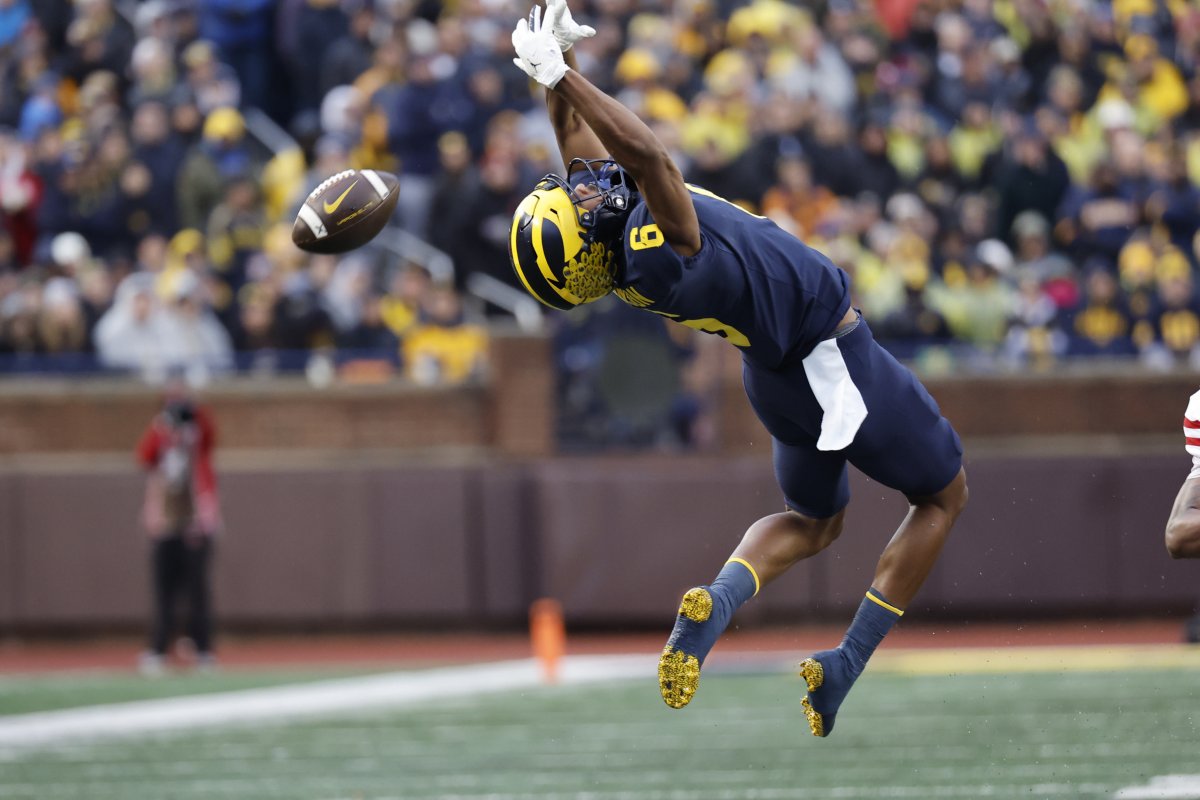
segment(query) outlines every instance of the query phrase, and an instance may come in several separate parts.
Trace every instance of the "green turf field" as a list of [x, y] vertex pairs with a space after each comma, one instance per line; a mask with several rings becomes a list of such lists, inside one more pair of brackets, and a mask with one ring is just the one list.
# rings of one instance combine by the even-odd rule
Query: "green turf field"
[[385, 798], [635, 800], [837, 798], [1112, 798], [1117, 790], [1173, 773], [1200, 774], [1200, 671], [1191, 668], [1150, 671], [932, 675], [866, 674], [843, 708], [834, 737], [824, 741], [810, 737], [799, 709], [800, 683], [785, 674], [706, 674], [698, 699], [687, 709], [673, 712], [660, 703], [654, 679], [586, 687], [543, 688], [371, 715], [65, 746], [38, 752], [0, 751], [0, 798], [55, 800], [197, 800], [204, 798], [327, 800], [381, 800]]

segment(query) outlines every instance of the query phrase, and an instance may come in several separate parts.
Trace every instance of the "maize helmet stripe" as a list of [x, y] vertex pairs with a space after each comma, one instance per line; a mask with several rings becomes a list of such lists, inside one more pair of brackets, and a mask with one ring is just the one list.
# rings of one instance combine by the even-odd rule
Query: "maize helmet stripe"
[[515, 213], [510, 232], [510, 261], [518, 278], [527, 291], [536, 298], [541, 300], [540, 296], [533, 289], [521, 268], [521, 260], [518, 253], [518, 231], [524, 226], [529, 224], [532, 208], [536, 205], [537, 199], [535, 195], [530, 195], [522, 201]]
[[[532, 221], [535, 227], [532, 242], [540, 272], [550, 287], [561, 297], [570, 303], [572, 307], [581, 303], [581, 299], [576, 296], [565, 288], [558, 285], [560, 279], [554, 275], [550, 264], [560, 264], [566, 261], [562, 240], [563, 226], [556, 221], [549, 220], [547, 215], [536, 215]], [[547, 224], [553, 225], [558, 236], [548, 242], [545, 236]], [[548, 247], [559, 252], [546, 253]], [[553, 209], [548, 210], [553, 213]]]
[[[534, 229], [532, 238], [532, 242], [537, 258], [537, 264], [542, 275], [552, 285], [558, 281], [551, 267], [545, 251], [543, 224], [546, 218], [546, 214], [554, 209], [544, 209], [542, 214], [535, 214], [533, 218]], [[544, 192], [536, 192], [540, 205], [544, 204], [546, 199]], [[561, 226], [556, 223], [556, 227], [561, 231]]]
[[[534, 297], [544, 304], [557, 309], [567, 310], [583, 303], [581, 299], [561, 285], [562, 278], [555, 275], [553, 265], [567, 262], [564, 234], [574, 233], [574, 257], [582, 245], [582, 239], [576, 231], [571, 231], [571, 226], [560, 224], [560, 207], [565, 205], [570, 214], [574, 214], [574, 206], [566, 192], [559, 189], [537, 189], [522, 202], [515, 215], [510, 237], [510, 258], [521, 282]], [[523, 236], [519, 233], [528, 229], [530, 235]], [[548, 213], [553, 213], [556, 219], [548, 219]]]
[[520, 231], [534, 225], [535, 218], [523, 209], [518, 211], [512, 228], [510, 256], [513, 266], [521, 282], [533, 297], [545, 305], [561, 310], [568, 310], [577, 304], [563, 298], [561, 292], [547, 280], [540, 269], [535, 270], [531, 266], [539, 259], [530, 237], [517, 235]]

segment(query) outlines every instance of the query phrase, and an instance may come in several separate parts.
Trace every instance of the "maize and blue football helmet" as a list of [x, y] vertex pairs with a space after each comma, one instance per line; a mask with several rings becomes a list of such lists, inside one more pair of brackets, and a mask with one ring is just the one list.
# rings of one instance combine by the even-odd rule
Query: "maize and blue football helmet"
[[[624, 229], [629, 213], [636, 201], [636, 187], [631, 178], [614, 161], [573, 159], [568, 168], [569, 181], [553, 174], [546, 175], [520, 204], [514, 216], [510, 234], [510, 259], [520, 282], [533, 296], [547, 306], [564, 310], [600, 299], [611, 292], [622, 265]], [[595, 189], [597, 193], [581, 199], [575, 188], [586, 184]], [[588, 209], [582, 203], [597, 197], [599, 201]]]

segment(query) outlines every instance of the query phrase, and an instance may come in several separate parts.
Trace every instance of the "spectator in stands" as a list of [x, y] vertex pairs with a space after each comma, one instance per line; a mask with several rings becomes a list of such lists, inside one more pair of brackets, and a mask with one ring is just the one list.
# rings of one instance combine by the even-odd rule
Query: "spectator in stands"
[[76, 16], [67, 29], [67, 41], [70, 47], [63, 61], [63, 73], [78, 85], [83, 83], [94, 71], [105, 71], [121, 77], [126, 73], [135, 39], [134, 33], [129, 23], [116, 11], [111, 0], [84, 0], [76, 3]]
[[206, 115], [219, 108], [238, 108], [243, 98], [238, 75], [225, 63], [219, 60], [215, 49], [210, 41], [198, 40], [188, 45], [182, 54], [181, 60], [186, 70], [186, 88], [192, 100], [201, 113]]
[[3, 301], [0, 305], [0, 352], [26, 359], [40, 353], [43, 349], [39, 340], [37, 320], [41, 299], [41, 287], [31, 279], [23, 279], [11, 274], [4, 281], [6, 291], [1, 294]]
[[272, 314], [273, 318], [272, 337], [277, 347], [287, 351], [304, 351], [329, 348], [333, 346], [336, 336], [334, 324], [322, 302], [320, 288], [315, 278], [317, 271], [296, 271], [279, 280], [279, 288]]
[[143, 197], [145, 210], [148, 216], [145, 232], [166, 235], [174, 232], [178, 228], [177, 200], [176, 189], [180, 167], [184, 159], [185, 147], [178, 135], [171, 129], [168, 107], [155, 100], [147, 100], [137, 107], [133, 114], [131, 133], [134, 160], [145, 167], [149, 174], [149, 182]]
[[1012, 256], [1003, 243], [993, 239], [983, 242], [971, 252], [965, 265], [965, 282], [959, 285], [950, 285], [938, 292], [934, 304], [943, 315], [955, 338], [973, 343], [986, 351], [995, 352], [1005, 338], [1014, 301], [1012, 288], [1005, 277], [1012, 269]]
[[930, 275], [927, 267], [916, 266], [912, 269], [906, 270], [903, 279], [903, 299], [900, 306], [882, 318], [878, 327], [888, 339], [902, 345], [914, 346], [947, 343], [951, 338], [951, 332], [942, 314], [930, 304], [926, 290]]
[[[328, 77], [323, 74], [327, 55], [333, 44], [339, 41], [348, 32], [348, 19], [344, 9], [339, 6], [338, 0], [305, 0], [299, 4], [294, 13], [294, 43], [295, 51], [287, 61], [293, 89], [293, 116], [317, 110], [323, 95], [322, 89]], [[360, 72], [348, 77], [352, 81]]]
[[1065, 353], [1067, 348], [1067, 336], [1061, 329], [1059, 322], [1060, 312], [1056, 302], [1045, 292], [1035, 270], [1026, 270], [1017, 272], [1017, 288], [1004, 345], [1006, 355], [1016, 366], [1027, 366], [1040, 370], [1050, 369], [1057, 359]]
[[206, 239], [210, 264], [229, 293], [235, 293], [247, 282], [247, 267], [252, 256], [261, 251], [267, 228], [267, 220], [258, 185], [251, 178], [238, 176], [226, 182], [223, 201], [214, 208], [208, 219]]
[[381, 317], [390, 330], [398, 337], [402, 338], [418, 323], [421, 309], [425, 305], [431, 286], [430, 274], [421, 267], [412, 264], [402, 266], [394, 271], [391, 277], [388, 292], [380, 299], [380, 309]]
[[381, 358], [398, 365], [400, 358], [400, 339], [391, 329], [383, 318], [382, 307], [382, 295], [370, 291], [364, 299], [359, 317], [353, 325], [339, 333], [337, 340], [338, 347], [360, 357]]
[[487, 274], [515, 286], [516, 278], [507, 262], [508, 244], [508, 231], [513, 213], [524, 196], [524, 180], [528, 177], [521, 173], [518, 154], [510, 146], [500, 143], [488, 150], [480, 164], [478, 191], [463, 201], [468, 209], [458, 246], [453, 250], [465, 275], [475, 272]]
[[806, 153], [812, 166], [815, 182], [827, 187], [836, 195], [843, 197], [854, 197], [860, 194], [858, 176], [861, 166], [861, 155], [853, 139], [849, 123], [843, 115], [824, 110], [816, 114], [812, 129], [811, 140], [806, 145]]
[[223, 527], [212, 457], [216, 442], [216, 428], [211, 413], [203, 406], [177, 381], [166, 390], [162, 410], [156, 414], [136, 446], [136, 458], [147, 475], [141, 522], [151, 541], [151, 568], [154, 612], [147, 649], [138, 662], [143, 675], [152, 676], [162, 675], [175, 630], [176, 606], [181, 599], [189, 608], [184, 631], [194, 647], [196, 668], [211, 669], [215, 664], [209, 573], [214, 539]]
[[855, 195], [868, 191], [878, 197], [888, 198], [901, 188], [901, 180], [898, 170], [888, 157], [888, 145], [887, 132], [884, 126], [871, 120], [860, 131], [858, 143], [861, 156], [854, 168], [850, 194]]
[[[21, 107], [18, 124], [21, 138], [26, 141], [34, 141], [47, 129], [56, 129], [63, 122], [63, 114], [57, 96], [59, 77], [47, 71], [39, 71], [34, 74], [28, 82], [29, 90], [25, 101]], [[46, 64], [34, 62], [33, 69], [43, 70]]]
[[1169, 147], [1164, 157], [1165, 179], [1145, 201], [1145, 216], [1151, 225], [1158, 223], [1164, 226], [1172, 243], [1181, 250], [1188, 249], [1200, 228], [1200, 189], [1188, 179], [1186, 155], [1181, 148]]
[[204, 230], [212, 212], [222, 200], [226, 182], [239, 178], [255, 178], [260, 169], [245, 140], [245, 126], [243, 116], [235, 109], [226, 107], [216, 109], [209, 113], [204, 122], [202, 141], [192, 146], [181, 168], [177, 184], [177, 201], [180, 224], [184, 227]]
[[1154, 365], [1166, 367], [1180, 365], [1194, 368], [1200, 364], [1200, 306], [1195, 295], [1194, 284], [1189, 267], [1184, 263], [1178, 273], [1160, 279], [1157, 308], [1152, 318], [1153, 342], [1142, 351]]
[[205, 384], [213, 375], [229, 371], [233, 366], [233, 353], [231, 339], [210, 308], [204, 294], [204, 287], [199, 277], [192, 270], [186, 269], [179, 272], [170, 289], [163, 328], [161, 346], [167, 368], [180, 371], [194, 384]]
[[1070, 337], [1069, 354], [1083, 356], [1128, 356], [1136, 352], [1132, 337], [1132, 323], [1130, 315], [1110, 266], [1096, 258], [1085, 267], [1084, 295], [1079, 306], [1071, 312], [1068, 332]]
[[482, 327], [466, 322], [463, 312], [461, 299], [452, 286], [435, 286], [427, 295], [421, 321], [406, 334], [403, 340], [403, 360], [406, 376], [421, 385], [454, 385], [482, 378], [485, 369], [488, 340], [486, 331]]
[[913, 187], [917, 195], [936, 216], [939, 225], [943, 227], [951, 223], [955, 202], [965, 187], [966, 181], [955, 166], [947, 137], [935, 135], [926, 140], [924, 148], [924, 166], [913, 182]]
[[[207, 0], [198, 5], [201, 36], [216, 46], [222, 62], [232, 67], [241, 86], [244, 102], [248, 107], [267, 108], [274, 73], [272, 59], [274, 48], [272, 29], [273, 0]], [[219, 105], [238, 105], [226, 98]]]
[[1041, 131], [1032, 123], [1021, 123], [1018, 128], [1010, 150], [1000, 157], [995, 167], [995, 185], [998, 193], [997, 232], [1002, 236], [1008, 236], [1017, 215], [1026, 210], [1035, 210], [1047, 219], [1055, 219], [1057, 210], [1069, 187], [1069, 176], [1064, 163], [1048, 145]]
[[1113, 262], [1141, 219], [1141, 210], [1137, 193], [1133, 187], [1121, 184], [1115, 164], [1105, 161], [1095, 165], [1089, 188], [1075, 187], [1064, 202], [1061, 215], [1071, 234], [1074, 255], [1081, 260], [1096, 256]]
[[30, 168], [26, 145], [17, 138], [15, 131], [0, 129], [0, 229], [7, 238], [10, 250], [5, 260], [10, 268], [28, 264], [32, 258], [37, 235], [36, 214], [41, 194], [41, 186], [34, 173]]
[[153, 275], [145, 273], [135, 273], [127, 278], [118, 286], [112, 308], [101, 317], [96, 326], [94, 337], [100, 364], [108, 368], [131, 371], [151, 380], [161, 380], [166, 374], [167, 358], [163, 345], [169, 324], [156, 294]]
[[[1064, 313], [1078, 306], [1077, 263], [1096, 253], [1121, 266], [1118, 298], [1136, 332], [1153, 328], [1165, 238], [1194, 265], [1200, 218], [1200, 84], [1195, 65], [1200, 39], [1186, 3], [1155, 11], [1132, 3], [1052, 16], [1041, 4], [968, 1], [948, 8], [901, 2], [882, 11], [838, 0], [814, 14], [793, 4], [756, 0], [724, 3], [589, 3], [577, 10], [599, 33], [575, 48], [588, 73], [613, 75], [612, 89], [653, 126], [692, 181], [748, 208], [787, 218], [773, 189], [781, 156], [793, 179], [807, 168], [823, 212], [793, 226], [858, 270], [863, 298], [874, 314], [912, 313], [921, 303], [981, 287], [966, 277], [972, 251], [990, 237], [1003, 238], [1016, 252], [1014, 272], [999, 279], [1036, 317], [1043, 293]], [[120, 282], [143, 238], [190, 229], [189, 264], [235, 341], [245, 343], [242, 316], [270, 335], [252, 337], [258, 348], [330, 343], [336, 328], [320, 318], [321, 262], [232, 234], [229, 192], [246, 176], [263, 185], [253, 227], [286, 224], [309, 189], [341, 168], [369, 167], [402, 172], [400, 222], [452, 256], [459, 288], [478, 270], [512, 280], [492, 223], [513, 212], [507, 187], [515, 173], [519, 187], [554, 167], [544, 115], [520, 116], [533, 102], [523, 77], [508, 68], [509, 22], [495, 3], [399, 3], [374, 0], [228, 0], [180, 5], [168, 0], [123, 4], [107, 0], [0, 0], [0, 218], [20, 267], [48, 263], [51, 240], [67, 230], [84, 234], [111, 284]], [[36, 323], [47, 296], [63, 312], [67, 294], [42, 289], [56, 273], [34, 270], [4, 290], [6, 350], [44, 351]], [[247, 135], [242, 111], [262, 108], [301, 139], [259, 170], [275, 139]], [[901, 192], [917, 196], [933, 227], [900, 231], [883, 209]], [[85, 320], [94, 320], [106, 302], [90, 300], [80, 274], [76, 280]], [[914, 233], [933, 246], [890, 263], [890, 248], [906, 249]], [[385, 296], [382, 316], [395, 331], [403, 305]], [[384, 288], [390, 277], [374, 267], [370, 285]], [[100, 299], [104, 281], [87, 279]], [[989, 321], [1009, 314], [988, 308]], [[999, 304], [1005, 292], [984, 292]]]
[[1001, 135], [993, 120], [987, 104], [981, 102], [973, 101], [964, 105], [963, 112], [957, 123], [949, 133], [947, 143], [955, 169], [965, 184], [974, 186], [978, 184], [987, 159], [1001, 144]]
[[43, 289], [37, 323], [38, 327], [37, 336], [42, 349], [49, 354], [85, 352], [88, 348], [89, 333], [77, 284], [71, 279], [60, 277], [49, 280]]
[[319, 84], [322, 98], [336, 87], [351, 84], [372, 66], [374, 50], [372, 37], [376, 22], [374, 0], [350, 0], [342, 5], [349, 18], [348, 29], [344, 35], [332, 40], [320, 63]]
[[780, 157], [777, 169], [778, 182], [768, 190], [762, 200], [761, 213], [769, 217], [782, 227], [802, 239], [811, 239], [820, 225], [825, 222], [837, 206], [837, 200], [829, 190], [821, 186], [814, 186], [811, 171], [807, 163], [798, 152]]
[[401, 226], [419, 237], [428, 236], [429, 206], [433, 194], [438, 162], [437, 142], [441, 134], [461, 127], [467, 105], [461, 85], [447, 77], [441, 77], [435, 72], [438, 62], [435, 44], [423, 45], [428, 50], [410, 55], [406, 83], [396, 88], [383, 90], [374, 102], [386, 109], [389, 148], [400, 164], [405, 190], [401, 195], [398, 206]]
[[178, 99], [183, 91], [178, 82], [173, 49], [167, 41], [154, 37], [141, 39], [132, 51], [130, 68], [133, 84], [126, 98], [130, 106], [135, 108], [149, 101], [165, 103]]
[[482, 188], [479, 168], [474, 162], [469, 142], [463, 133], [452, 131], [441, 136], [438, 142], [439, 158], [439, 176], [435, 185], [431, 201], [431, 216], [436, 222], [429, 230], [429, 242], [449, 254], [461, 271], [473, 270], [472, 258], [477, 257], [470, 250], [477, 245], [476, 236], [472, 229], [477, 228], [479, 221], [478, 213], [473, 208], [480, 199]]

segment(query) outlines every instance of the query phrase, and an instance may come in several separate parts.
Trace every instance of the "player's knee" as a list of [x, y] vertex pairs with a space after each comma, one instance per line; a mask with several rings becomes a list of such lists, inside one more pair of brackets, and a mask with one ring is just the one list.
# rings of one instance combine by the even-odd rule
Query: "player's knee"
[[840, 537], [843, 529], [845, 514], [840, 512], [833, 516], [815, 521], [814, 532], [814, 538], [819, 548], [824, 549], [830, 545]]
[[819, 552], [833, 543], [842, 533], [845, 515], [844, 510], [829, 517], [823, 518], [809, 517], [790, 510], [786, 516], [790, 527], [797, 536], [808, 543], [806, 547], [811, 548], [812, 552]]
[[969, 493], [965, 470], [962, 467], [950, 484], [936, 494], [924, 497], [909, 497], [910, 505], [917, 507], [933, 507], [939, 509], [953, 520], [963, 511], [967, 503]]

